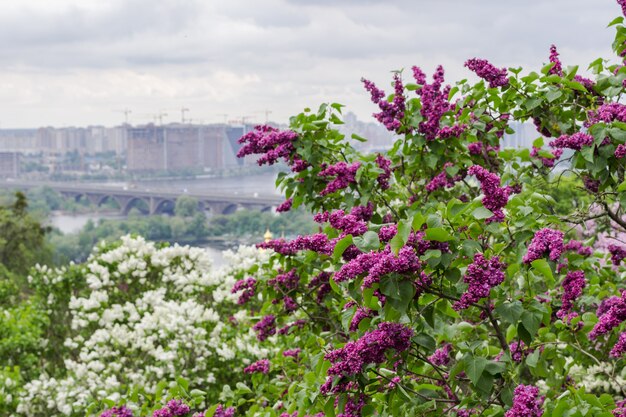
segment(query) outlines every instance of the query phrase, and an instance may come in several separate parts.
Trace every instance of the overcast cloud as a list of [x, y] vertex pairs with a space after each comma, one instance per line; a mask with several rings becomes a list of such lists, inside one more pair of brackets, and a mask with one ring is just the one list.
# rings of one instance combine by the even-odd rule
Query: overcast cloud
[[474, 56], [488, 59], [496, 65], [536, 69], [546, 62], [550, 44], [557, 44], [563, 62], [585, 65], [598, 57], [611, 57], [613, 30], [605, 26], [621, 12], [615, 0], [190, 0], [25, 0], [0, 3], [0, 128], [51, 126], [117, 125], [125, 118], [119, 110], [129, 108], [131, 124], [151, 122], [154, 114], [167, 113], [164, 121], [180, 121], [180, 107], [190, 108], [186, 116], [194, 121], [213, 122], [246, 118], [260, 122], [265, 120], [264, 110], [271, 110], [270, 119], [285, 123], [288, 116], [326, 101], [339, 101], [364, 119], [375, 110], [358, 81], [363, 76], [387, 87], [391, 70], [418, 65], [430, 73], [441, 62], [450, 82], [472, 75], [462, 67], [465, 60]]

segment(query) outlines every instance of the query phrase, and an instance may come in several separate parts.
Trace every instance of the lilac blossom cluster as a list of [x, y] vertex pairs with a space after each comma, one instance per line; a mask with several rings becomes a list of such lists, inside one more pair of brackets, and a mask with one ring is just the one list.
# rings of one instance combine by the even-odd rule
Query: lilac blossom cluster
[[493, 146], [486, 144], [482, 142], [472, 142], [467, 145], [470, 155], [482, 155], [484, 151], [485, 152], [487, 153], [494, 152], [498, 152], [500, 148], [498, 147], [500, 146]]
[[380, 154], [377, 154], [375, 162], [378, 167], [384, 171], [377, 176], [377, 181], [381, 189], [385, 190], [389, 188], [389, 180], [391, 176], [391, 161]]
[[248, 155], [259, 154], [263, 155], [256, 161], [260, 166], [265, 164], [272, 165], [282, 158], [288, 164], [295, 150], [293, 143], [298, 137], [297, 133], [289, 130], [281, 131], [273, 127], [266, 125], [256, 126], [251, 132], [250, 132], [241, 137], [238, 142], [243, 145], [236, 155], [240, 158]]
[[326, 166], [317, 174], [321, 177], [336, 177], [327, 183], [325, 188], [319, 193], [320, 196], [324, 196], [346, 188], [351, 184], [356, 182], [355, 176], [360, 166], [360, 162], [355, 162], [351, 164], [347, 164], [346, 162], [339, 162], [333, 165]]
[[431, 180], [425, 187], [428, 192], [432, 192], [438, 189], [443, 188], [452, 188], [455, 184], [463, 179], [463, 175], [459, 174], [449, 178], [446, 168], [453, 166], [453, 164], [449, 162], [445, 163], [441, 172], [431, 179]]
[[237, 304], [242, 305], [249, 301], [254, 295], [257, 281], [253, 278], [248, 278], [236, 282], [232, 288], [231, 293], [235, 294], [240, 291], [242, 291], [238, 299]]
[[436, 350], [432, 355], [428, 357], [428, 361], [434, 365], [439, 366], [445, 366], [449, 364], [451, 359], [450, 354], [452, 350], [452, 345], [449, 343], [445, 343], [442, 347]]
[[577, 253], [582, 256], [589, 257], [593, 252], [593, 248], [589, 246], [584, 246], [584, 244], [577, 240], [571, 240], [566, 244], [564, 246], [564, 251], [572, 251]]
[[479, 165], [474, 165], [468, 169], [468, 174], [476, 176], [481, 185], [481, 189], [484, 195], [482, 202], [484, 206], [495, 214], [491, 217], [486, 219], [486, 223], [496, 222], [500, 222], [504, 220], [504, 213], [502, 209], [506, 206], [509, 197], [512, 191], [511, 187], [500, 187], [501, 180], [499, 176], [490, 172]]
[[560, 257], [564, 249], [563, 238], [564, 234], [561, 231], [545, 228], [538, 231], [533, 238], [523, 259], [524, 263], [529, 264], [536, 260], [541, 258], [548, 252], [549, 259], [556, 262]]
[[335, 210], [331, 213], [327, 212], [318, 213], [314, 215], [314, 221], [320, 223], [329, 222], [332, 227], [343, 232], [341, 238], [349, 234], [355, 236], [359, 236], [368, 231], [367, 223], [356, 215], [352, 213], [347, 214], [342, 210]]
[[448, 100], [450, 89], [450, 85], [442, 89], [442, 85], [444, 81], [444, 70], [442, 66], [438, 66], [433, 76], [433, 81], [430, 85], [426, 81], [426, 77], [420, 68], [413, 66], [413, 73], [415, 81], [423, 87], [416, 90], [416, 94], [421, 98], [421, 106], [420, 113], [423, 118], [418, 127], [418, 132], [424, 135], [426, 140], [431, 141], [440, 138], [442, 127], [439, 125], [444, 114], [454, 108]]
[[244, 373], [251, 374], [256, 373], [269, 374], [270, 364], [269, 360], [265, 359], [261, 359], [253, 363], [244, 369]]
[[613, 264], [619, 266], [624, 258], [626, 258], [626, 249], [620, 246], [614, 244], [610, 244], [607, 248], [611, 255], [611, 260]]
[[555, 45], [551, 45], [550, 50], [550, 52], [549, 61], [554, 64], [550, 70], [549, 70], [548, 74], [554, 75], [563, 76], [562, 64], [559, 58], [559, 54]]
[[594, 140], [593, 136], [583, 132], [578, 132], [572, 135], [562, 135], [555, 140], [550, 142], [549, 144], [551, 147], [560, 149], [565, 148], [576, 150], [579, 150], [586, 146], [593, 144]]
[[295, 359], [297, 359], [300, 353], [301, 353], [301, 349], [300, 348], [296, 348], [294, 349], [286, 350], [283, 352], [283, 356], [286, 357], [291, 357]]
[[183, 416], [190, 412], [190, 407], [186, 404], [180, 400], [172, 399], [162, 408], [154, 411], [152, 417], [176, 417]]
[[331, 275], [329, 272], [323, 271], [312, 279], [310, 281], [307, 286], [309, 290], [317, 288], [316, 300], [318, 304], [322, 302], [324, 298], [332, 289], [329, 282]]
[[290, 242], [283, 239], [279, 239], [271, 240], [267, 242], [263, 242], [256, 245], [257, 248], [266, 249], [271, 249], [280, 254], [285, 255], [293, 255], [302, 250], [309, 250], [326, 255], [331, 255], [335, 246], [335, 242], [329, 240], [328, 236], [323, 233], [316, 233], [318, 234], [299, 236]]
[[410, 340], [413, 335], [413, 329], [399, 323], [381, 322], [376, 329], [366, 333], [359, 340], [348, 342], [344, 347], [329, 352], [325, 355], [325, 359], [331, 362], [332, 366], [327, 371], [328, 378], [321, 388], [321, 393], [338, 392], [346, 388], [345, 384], [338, 384], [333, 389], [333, 380], [335, 376], [340, 378], [352, 376], [360, 373], [366, 364], [381, 364], [387, 360], [385, 353], [390, 350], [400, 353], [410, 348]]
[[487, 260], [482, 253], [476, 253], [464, 276], [464, 282], [468, 284], [468, 289], [462, 295], [459, 301], [454, 303], [453, 308], [458, 311], [467, 308], [481, 299], [488, 296], [492, 288], [502, 283], [505, 277], [503, 271], [506, 265], [501, 262], [497, 256]]
[[544, 166], [549, 168], [553, 167], [556, 161], [560, 158], [563, 153], [563, 149], [556, 149], [550, 153], [553, 156], [549, 157], [545, 157], [540, 155], [541, 148], [533, 146], [530, 155], [531, 157], [540, 159], [543, 165]]
[[541, 417], [543, 414], [542, 406], [545, 398], [539, 395], [539, 389], [534, 386], [520, 384], [515, 388], [512, 407], [505, 413], [504, 417]]
[[593, 110], [589, 111], [587, 117], [587, 121], [584, 126], [588, 127], [599, 122], [609, 123], [615, 121], [626, 122], [626, 105], [619, 103], [607, 103], [599, 106], [595, 111]]
[[610, 353], [611, 356], [618, 358], [625, 354], [626, 352], [626, 332], [622, 332], [619, 337], [618, 340], [611, 350]]
[[133, 417], [133, 415], [132, 411], [128, 408], [126, 406], [122, 405], [123, 406], [117, 406], [106, 410], [101, 413], [100, 417]]
[[285, 273], [281, 273], [276, 276], [268, 281], [268, 285], [270, 285], [277, 289], [281, 289], [284, 291], [289, 291], [295, 289], [298, 285], [300, 278], [297, 274], [295, 268]]
[[276, 208], [276, 212], [286, 212], [290, 210], [292, 208], [293, 200], [292, 198], [289, 198], [282, 203]]
[[302, 319], [298, 319], [298, 320], [286, 325], [278, 330], [278, 334], [282, 335], [289, 334], [289, 331], [293, 328], [301, 329], [306, 325], [306, 321]]
[[350, 322], [349, 327], [349, 331], [353, 332], [357, 332], [360, 322], [364, 319], [373, 317], [375, 311], [366, 307], [357, 307], [355, 313]]
[[390, 131], [400, 132], [406, 108], [406, 99], [404, 96], [404, 87], [399, 73], [394, 74], [394, 99], [390, 102], [386, 100], [384, 91], [380, 89], [372, 82], [363, 78], [361, 80], [365, 88], [371, 94], [371, 101], [379, 107], [381, 111], [372, 115]]
[[253, 326], [253, 330], [257, 332], [257, 339], [260, 341], [264, 341], [270, 336], [276, 334], [275, 319], [275, 315], [268, 315], [263, 317], [260, 321]]
[[521, 363], [523, 359], [535, 350], [527, 347], [523, 341], [514, 341], [510, 343], [509, 348], [512, 360], [517, 363]]
[[[221, 404], [219, 404], [216, 409], [213, 415], [213, 417], [233, 417], [235, 413], [236, 409], [233, 407], [224, 408]], [[196, 417], [195, 414], [194, 417]]]
[[562, 284], [563, 290], [563, 294], [561, 298], [562, 303], [561, 307], [556, 314], [558, 318], [565, 320], [570, 320], [578, 315], [571, 311], [573, 307], [573, 302], [582, 295], [582, 291], [586, 286], [587, 282], [583, 271], [571, 271], [573, 272], [568, 272]]
[[367, 273], [362, 284], [363, 288], [368, 288], [379, 281], [382, 276], [393, 272], [401, 274], [406, 273], [412, 274], [421, 270], [421, 264], [413, 248], [409, 246], [402, 247], [396, 256], [388, 245], [387, 245], [384, 250], [377, 252], [362, 253], [352, 260], [344, 264], [335, 274], [333, 278], [336, 282], [340, 282], [356, 278], [358, 276]]
[[507, 72], [506, 68], [499, 69], [494, 66], [485, 59], [472, 58], [465, 62], [465, 66], [472, 71], [479, 77], [488, 82], [490, 88], [494, 88], [507, 86], [509, 84], [509, 80], [507, 76]]
[[626, 145], [622, 144], [619, 144], [616, 149], [614, 153], [614, 156], [619, 159], [621, 159], [625, 157], [626, 155]]
[[598, 320], [594, 327], [588, 335], [590, 339], [594, 339], [601, 335], [608, 333], [614, 328], [620, 325], [626, 318], [626, 291], [622, 291], [621, 297], [611, 297], [601, 304], [597, 313], [599, 315]]

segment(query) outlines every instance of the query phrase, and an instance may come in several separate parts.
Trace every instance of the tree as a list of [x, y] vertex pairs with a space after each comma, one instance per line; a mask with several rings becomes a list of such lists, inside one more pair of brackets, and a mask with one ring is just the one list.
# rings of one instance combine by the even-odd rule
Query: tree
[[196, 198], [186, 195], [182, 195], [177, 198], [175, 205], [175, 215], [179, 217], [193, 217], [198, 211], [198, 201]]

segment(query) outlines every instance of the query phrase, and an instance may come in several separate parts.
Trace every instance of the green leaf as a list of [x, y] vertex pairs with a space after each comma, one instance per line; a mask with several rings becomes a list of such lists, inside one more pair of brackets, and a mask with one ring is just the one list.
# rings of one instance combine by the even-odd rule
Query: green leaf
[[367, 231], [363, 236], [355, 237], [353, 238], [353, 242], [358, 249], [364, 252], [369, 252], [374, 250], [378, 250], [380, 246], [379, 238], [377, 233], [373, 231]]
[[353, 140], [354, 139], [361, 142], [367, 142], [367, 139], [364, 138], [358, 135], [353, 133], [351, 136]]
[[425, 234], [425, 240], [432, 240], [442, 242], [453, 240], [453, 238], [448, 231], [444, 229], [439, 227], [431, 228], [426, 229]]
[[548, 262], [544, 259], [536, 259], [538, 260], [532, 261], [531, 265], [532, 269], [538, 272], [542, 275], [547, 279], [549, 283], [554, 283], [554, 277], [552, 271]]
[[489, 218], [493, 217], [494, 213], [488, 209], [482, 206], [479, 206], [481, 207], [477, 207], [472, 213], [472, 216], [477, 219], [480, 220]]
[[522, 305], [518, 300], [513, 302], [506, 302], [496, 307], [496, 313], [510, 324], [516, 324], [524, 311]]
[[334, 249], [333, 252], [333, 260], [337, 261], [342, 255], [345, 250], [353, 243], [353, 239], [352, 235], [347, 235], [336, 244]]
[[552, 89], [546, 93], [546, 97], [548, 100], [548, 102], [552, 102], [561, 97], [563, 93], [560, 90], [556, 89]]
[[487, 360], [483, 357], [473, 357], [469, 356], [466, 361], [465, 366], [466, 373], [474, 385], [478, 385], [477, 384], [484, 371], [487, 364]]
[[536, 334], [541, 322], [541, 316], [535, 313], [528, 311], [524, 311], [521, 317], [521, 321], [523, 326], [528, 332], [531, 337], [532, 337]]

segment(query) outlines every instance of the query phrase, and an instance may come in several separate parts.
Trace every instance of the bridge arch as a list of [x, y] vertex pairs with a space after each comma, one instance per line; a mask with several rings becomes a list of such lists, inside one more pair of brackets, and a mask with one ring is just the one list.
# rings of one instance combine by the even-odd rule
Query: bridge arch
[[137, 208], [142, 214], [146, 215], [150, 214], [149, 200], [139, 197], [133, 197], [128, 200], [124, 205], [121, 211], [123, 215], [128, 215], [133, 208]]
[[226, 215], [236, 213], [234, 212], [241, 210], [243, 207], [241, 205], [234, 203], [230, 204], [228, 204], [222, 209], [221, 214], [222, 214]]
[[174, 214], [175, 206], [175, 200], [167, 199], [163, 199], [156, 204], [152, 210], [150, 210], [150, 214], [170, 214], [170, 215]]
[[117, 209], [121, 211], [122, 209], [123, 204], [113, 195], [103, 195], [98, 198], [96, 205], [98, 207], [100, 207], [107, 203], [114, 203], [117, 207]]

